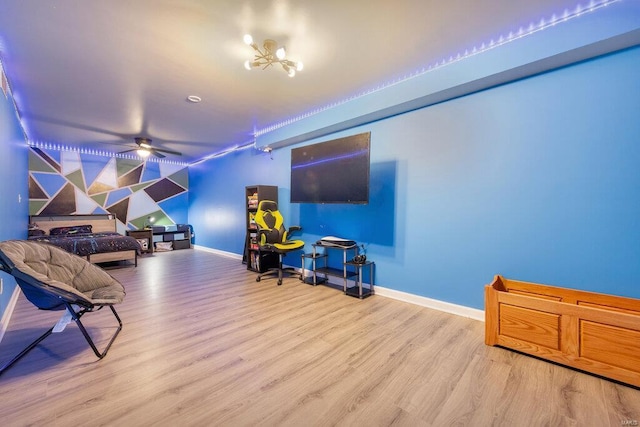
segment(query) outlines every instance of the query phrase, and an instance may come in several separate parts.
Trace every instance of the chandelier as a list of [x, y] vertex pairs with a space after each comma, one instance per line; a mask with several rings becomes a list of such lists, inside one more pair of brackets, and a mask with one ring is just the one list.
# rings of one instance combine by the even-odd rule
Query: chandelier
[[245, 61], [244, 65], [247, 70], [257, 67], [262, 67], [263, 70], [275, 64], [280, 64], [290, 77], [295, 77], [296, 71], [300, 71], [304, 68], [302, 62], [296, 62], [286, 59], [286, 51], [284, 47], [278, 47], [276, 41], [267, 38], [263, 43], [263, 47], [262, 49], [255, 44], [251, 35], [247, 34], [244, 37], [244, 42], [255, 50], [255, 55], [253, 61], [249, 60]]

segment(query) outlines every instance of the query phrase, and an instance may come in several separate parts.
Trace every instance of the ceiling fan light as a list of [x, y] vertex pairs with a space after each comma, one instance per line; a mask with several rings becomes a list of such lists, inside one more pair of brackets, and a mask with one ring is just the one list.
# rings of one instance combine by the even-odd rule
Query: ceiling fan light
[[139, 156], [145, 158], [147, 158], [151, 153], [151, 152], [145, 149], [141, 148], [136, 151]]

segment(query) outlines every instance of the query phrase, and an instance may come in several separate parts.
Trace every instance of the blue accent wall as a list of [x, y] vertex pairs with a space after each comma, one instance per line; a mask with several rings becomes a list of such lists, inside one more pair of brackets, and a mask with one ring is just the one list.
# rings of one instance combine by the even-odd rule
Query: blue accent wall
[[[26, 238], [28, 225], [28, 160], [26, 140], [21, 129], [15, 108], [10, 93], [7, 97], [0, 89], [0, 145], [2, 152], [0, 159], [0, 225], [0, 241]], [[4, 273], [0, 273], [4, 282], [3, 291], [0, 295], [0, 319], [4, 315], [16, 284], [12, 277]]]
[[[290, 149], [280, 151], [271, 159], [269, 154], [250, 149], [240, 150], [223, 157], [189, 167], [190, 196], [188, 216], [196, 234], [195, 244], [242, 255], [246, 228], [246, 205], [245, 186], [254, 185], [278, 185], [280, 201], [288, 201]], [[300, 218], [292, 217], [288, 205], [283, 205], [282, 208], [288, 225]]]
[[[249, 149], [190, 167], [191, 188], [189, 218], [198, 235], [196, 244], [240, 254], [244, 240], [244, 186], [258, 184], [278, 185], [280, 205], [288, 225], [302, 225], [307, 246], [323, 235], [336, 235], [365, 243], [368, 257], [376, 262], [376, 284], [388, 288], [479, 309], [483, 308], [483, 287], [497, 273], [510, 278], [640, 298], [640, 143], [640, 119], [640, 80], [637, 76], [640, 48], [634, 47], [484, 90], [273, 151], [272, 155]], [[371, 190], [369, 206], [289, 204], [290, 148], [367, 131], [371, 132]], [[301, 265], [298, 255], [287, 260], [290, 265]]]

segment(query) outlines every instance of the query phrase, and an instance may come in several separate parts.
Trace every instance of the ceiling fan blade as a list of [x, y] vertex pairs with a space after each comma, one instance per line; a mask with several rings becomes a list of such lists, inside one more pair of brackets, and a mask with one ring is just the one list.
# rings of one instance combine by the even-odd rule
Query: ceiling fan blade
[[[25, 117], [29, 117], [30, 119], [58, 125], [70, 127], [91, 132], [114, 136], [122, 140], [129, 140], [133, 137], [137, 147], [119, 152], [116, 154], [128, 153], [142, 148], [152, 152], [157, 157], [162, 158], [166, 157], [159, 152], [182, 157], [182, 153], [175, 151], [152, 147], [152, 139], [147, 136], [139, 136], [142, 135], [148, 135], [149, 119], [144, 113], [141, 118], [141, 122], [142, 127], [139, 132], [135, 135], [110, 130], [94, 126], [72, 122], [61, 119], [50, 117], [35, 115], [25, 115]], [[118, 145], [122, 147], [123, 145], [117, 142], [109, 141], [100, 141], [100, 143], [105, 144]]]
[[137, 148], [133, 148], [133, 149], [126, 150], [118, 152], [117, 154], [122, 154], [138, 150]]
[[135, 142], [138, 146], [151, 152], [157, 157], [163, 158], [167, 156], [159, 154], [164, 153], [176, 155], [183, 155], [176, 151], [158, 148], [152, 146], [152, 139], [145, 137], [136, 137]]
[[72, 128], [77, 129], [114, 136], [124, 140], [130, 138], [130, 134], [118, 132], [111, 130], [89, 125], [68, 121], [54, 117], [50, 117], [32, 114], [25, 114], [25, 117], [27, 117], [31, 120], [39, 121]]
[[165, 158], [166, 156], [159, 152], [159, 150], [152, 148], [150, 148], [149, 151], [156, 157], [161, 158]]
[[175, 151], [165, 149], [153, 148], [153, 150], [165, 153], [170, 154], [181, 156], [182, 154], [182, 153]]

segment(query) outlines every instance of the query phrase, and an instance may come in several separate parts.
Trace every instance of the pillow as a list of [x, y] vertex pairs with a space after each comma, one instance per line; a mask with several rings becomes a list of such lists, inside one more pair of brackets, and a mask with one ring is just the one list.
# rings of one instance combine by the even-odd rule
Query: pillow
[[46, 233], [44, 230], [36, 228], [34, 228], [28, 230], [28, 237], [37, 237], [46, 235]]
[[51, 236], [58, 235], [66, 235], [83, 234], [87, 234], [92, 233], [92, 225], [78, 225], [80, 226], [56, 227], [50, 229], [49, 233]]

